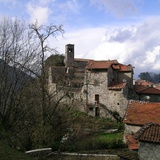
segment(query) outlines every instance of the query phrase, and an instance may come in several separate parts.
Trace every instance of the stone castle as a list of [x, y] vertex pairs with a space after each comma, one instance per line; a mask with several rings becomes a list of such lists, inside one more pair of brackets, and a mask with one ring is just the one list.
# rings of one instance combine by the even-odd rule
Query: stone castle
[[89, 59], [78, 59], [74, 57], [74, 44], [67, 44], [65, 47], [65, 66], [53, 66], [49, 67], [49, 78], [48, 82], [49, 92], [57, 101], [61, 101], [61, 103], [67, 103], [81, 111], [89, 113], [87, 115], [102, 117], [117, 116], [123, 118], [128, 104], [129, 91], [133, 89], [133, 78], [134, 70], [133, 72], [134, 67], [129, 64], [127, 65], [119, 63], [117, 60], [109, 60], [97, 61]]

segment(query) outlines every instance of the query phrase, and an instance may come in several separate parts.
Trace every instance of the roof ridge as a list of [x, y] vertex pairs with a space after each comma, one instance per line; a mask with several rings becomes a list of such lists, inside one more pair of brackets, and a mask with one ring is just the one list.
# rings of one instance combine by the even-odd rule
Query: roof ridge
[[160, 124], [151, 122], [148, 123], [146, 123], [143, 127], [142, 126], [140, 130], [138, 130], [134, 136], [135, 139], [140, 139], [140, 138], [146, 130], [152, 126], [156, 126], [160, 127]]

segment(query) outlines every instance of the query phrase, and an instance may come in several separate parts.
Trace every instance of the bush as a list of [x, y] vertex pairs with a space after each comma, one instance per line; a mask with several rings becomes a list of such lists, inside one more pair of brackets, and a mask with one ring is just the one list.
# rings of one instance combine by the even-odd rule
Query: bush
[[96, 134], [91, 136], [87, 136], [80, 139], [75, 139], [72, 141], [64, 143], [60, 148], [61, 151], [83, 151], [98, 150], [111, 149], [124, 148], [125, 146], [122, 139], [123, 135], [123, 133], [111, 133], [107, 134]]
[[30, 160], [32, 159], [25, 154], [25, 153], [18, 151], [17, 150], [10, 147], [6, 144], [5, 143], [0, 141], [0, 160]]

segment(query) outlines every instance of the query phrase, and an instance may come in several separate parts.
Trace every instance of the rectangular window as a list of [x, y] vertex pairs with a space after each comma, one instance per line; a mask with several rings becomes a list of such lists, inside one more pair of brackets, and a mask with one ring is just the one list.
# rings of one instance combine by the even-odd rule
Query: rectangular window
[[95, 103], [99, 104], [99, 95], [97, 93], [95, 96]]

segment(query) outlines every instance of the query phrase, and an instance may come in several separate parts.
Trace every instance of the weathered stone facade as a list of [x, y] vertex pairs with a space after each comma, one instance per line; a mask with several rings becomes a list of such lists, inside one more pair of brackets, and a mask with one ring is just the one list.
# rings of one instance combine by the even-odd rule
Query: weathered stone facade
[[[124, 118], [125, 111], [128, 104], [128, 90], [133, 87], [133, 67], [130, 65], [124, 65], [115, 60], [111, 61], [112, 60], [102, 61], [96, 61], [84, 59], [74, 59], [74, 45], [68, 44], [65, 49], [66, 53], [65, 65], [64, 67], [50, 67], [49, 72], [49, 88], [50, 94], [56, 93], [57, 100], [61, 98], [61, 102], [71, 103], [75, 103], [77, 108], [82, 111], [86, 111], [89, 115], [103, 117], [109, 116], [113, 117], [113, 114], [118, 113], [120, 117]], [[115, 84], [122, 84], [117, 87], [116, 88]], [[69, 93], [72, 96], [68, 96]]]
[[[87, 99], [86, 99], [88, 106], [89, 104], [89, 109], [88, 113], [93, 116], [97, 116], [95, 115], [98, 114], [102, 117], [105, 117], [112, 113], [110, 112], [115, 112], [119, 113], [121, 117], [123, 117], [127, 106], [128, 100], [127, 101], [128, 88], [126, 87], [122, 89], [118, 90], [110, 90], [108, 86], [113, 76], [113, 72], [112, 68], [109, 68], [107, 72], [107, 70], [95, 71], [97, 70], [87, 71], [86, 72], [87, 79], [85, 89], [87, 92]], [[101, 113], [96, 113], [99, 112]]]
[[143, 126], [129, 124], [125, 124], [125, 133], [128, 134], [134, 134]]
[[140, 146], [138, 151], [139, 159], [142, 160], [160, 160], [160, 152], [159, 154], [160, 150], [160, 144], [152, 143], [146, 143], [140, 142]]

